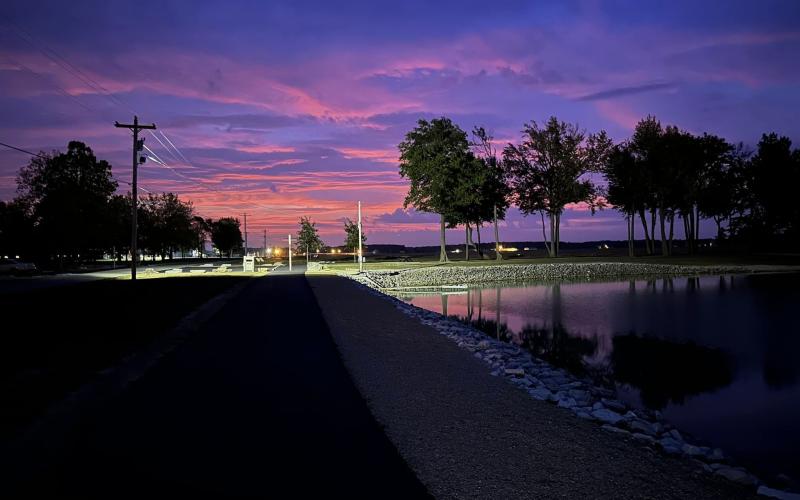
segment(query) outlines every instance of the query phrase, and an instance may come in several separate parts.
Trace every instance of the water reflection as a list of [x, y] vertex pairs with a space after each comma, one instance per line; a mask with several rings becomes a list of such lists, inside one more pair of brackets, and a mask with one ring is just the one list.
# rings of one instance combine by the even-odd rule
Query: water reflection
[[800, 477], [800, 436], [796, 422], [800, 421], [800, 321], [796, 306], [800, 303], [800, 274], [648, 278], [619, 281], [567, 283], [530, 283], [499, 287], [474, 288], [446, 295], [408, 295], [403, 298], [419, 306], [460, 318], [493, 337], [522, 346], [550, 362], [596, 378], [601, 383], [616, 384], [622, 398], [631, 404], [660, 410], [680, 428], [738, 455]]
[[684, 404], [687, 396], [710, 392], [729, 385], [733, 377], [732, 367], [728, 356], [721, 350], [696, 345], [692, 342], [679, 343], [629, 334], [615, 337], [613, 341], [613, 352], [611, 360], [611, 375], [617, 382], [631, 385], [639, 390], [642, 402], [649, 409], [662, 410], [670, 403]]

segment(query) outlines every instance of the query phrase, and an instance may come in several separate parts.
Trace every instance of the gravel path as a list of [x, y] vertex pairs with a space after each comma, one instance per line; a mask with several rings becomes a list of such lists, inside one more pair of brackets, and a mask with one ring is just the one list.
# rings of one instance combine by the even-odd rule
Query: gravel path
[[348, 279], [333, 277], [308, 277], [325, 319], [355, 383], [389, 437], [429, 491], [438, 498], [752, 498], [751, 491], [721, 479], [704, 475], [684, 462], [598, 429], [597, 424], [579, 420], [570, 412], [533, 399], [501, 378], [491, 376], [486, 365], [436, 332], [396, 309], [389, 300], [375, 295]]

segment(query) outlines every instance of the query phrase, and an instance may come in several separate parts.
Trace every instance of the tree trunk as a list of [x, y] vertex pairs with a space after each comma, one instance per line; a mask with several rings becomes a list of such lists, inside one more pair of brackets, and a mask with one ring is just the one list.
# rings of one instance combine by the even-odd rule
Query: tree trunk
[[555, 237], [556, 239], [555, 228], [555, 216], [551, 213], [549, 214], [550, 230], [550, 250], [549, 255], [551, 258], [555, 257], [556, 247], [556, 242]]
[[497, 214], [497, 207], [495, 206], [493, 210], [493, 214], [494, 232], [495, 242], [496, 260], [502, 260], [502, 256], [500, 251], [499, 232]]
[[669, 228], [668, 247], [669, 255], [672, 255], [673, 251], [673, 247], [674, 225], [674, 213], [672, 213], [669, 217], [669, 222], [670, 226]]
[[469, 256], [470, 232], [469, 223], [465, 224], [465, 260], [469, 262]]
[[644, 209], [640, 209], [639, 213], [644, 232], [646, 248], [646, 255], [652, 255], [651, 242], [650, 236], [646, 219]]
[[446, 232], [445, 218], [443, 214], [440, 214], [440, 252], [439, 263], [448, 262], [448, 259], [446, 251], [446, 237], [445, 230]]
[[659, 212], [660, 229], [661, 237], [661, 241], [662, 255], [665, 256], [669, 255], [669, 250], [667, 244], [667, 239], [665, 229], [665, 218], [664, 209], [660, 207]]
[[692, 236], [692, 230], [691, 232], [688, 216], [682, 213], [681, 218], [683, 223], [685, 235], [685, 239], [687, 247], [689, 254], [692, 254], [691, 240]]
[[544, 212], [540, 211], [540, 214], [542, 223], [542, 227], [543, 239], [547, 253], [551, 256], [552, 251], [548, 243], [546, 234], [544, 216]]
[[695, 206], [695, 222], [694, 226], [695, 232], [694, 241], [697, 242], [700, 240], [699, 236], [700, 228], [699, 230], [700, 220], [700, 216], [699, 207]]
[[655, 244], [656, 232], [655, 234], [656, 228], [656, 208], [651, 208], [650, 213], [651, 211], [651, 222], [650, 226], [651, 228], [651, 253], [655, 256]]
[[635, 219], [635, 213], [631, 212], [629, 216], [627, 221], [628, 233], [628, 253], [629, 257], [635, 257], [634, 246], [634, 241]]
[[476, 224], [477, 241], [476, 250], [480, 259], [484, 259], [485, 257], [483, 252], [481, 248], [481, 237], [480, 230], [481, 224]]
[[555, 233], [556, 237], [554, 241], [555, 249], [555, 255], [557, 258], [560, 254], [560, 218], [561, 214], [560, 213], [556, 215], [556, 229]]

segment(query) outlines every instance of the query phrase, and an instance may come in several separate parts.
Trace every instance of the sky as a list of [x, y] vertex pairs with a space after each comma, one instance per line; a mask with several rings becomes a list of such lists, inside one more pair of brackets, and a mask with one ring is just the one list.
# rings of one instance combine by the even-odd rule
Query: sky
[[[629, 137], [637, 121], [648, 114], [695, 133], [709, 132], [753, 147], [763, 133], [774, 131], [800, 143], [800, 2], [794, 1], [466, 1], [225, 1], [80, 1], [5, 1], [0, 26], [0, 141], [31, 151], [65, 150], [69, 140], [81, 140], [110, 163], [124, 193], [131, 176], [130, 133], [113, 126], [114, 121], [131, 122], [133, 113], [159, 129], [145, 141], [164, 165], [149, 160], [139, 171], [140, 186], [151, 192], [171, 191], [190, 201], [205, 218], [248, 214], [249, 245], [261, 246], [264, 228], [275, 241], [296, 230], [299, 216], [311, 216], [328, 244], [342, 243], [344, 217], [355, 219], [357, 200], [363, 201], [367, 243], [434, 244], [438, 241], [437, 217], [402, 209], [408, 183], [399, 176], [397, 146], [419, 118], [450, 117], [466, 131], [479, 124], [491, 132], [499, 147], [519, 140], [525, 123], [554, 115], [594, 133], [604, 129], [617, 142]], [[625, 223], [618, 211], [604, 210], [595, 215], [574, 206], [562, 217], [562, 240], [626, 239]], [[512, 209], [500, 228], [502, 241], [540, 240], [541, 221]], [[0, 200], [14, 197], [16, 172], [29, 161], [26, 154], [0, 147]], [[452, 243], [463, 241], [463, 230], [447, 235]], [[703, 226], [704, 235], [714, 235], [712, 224]], [[491, 241], [491, 229], [486, 227], [482, 240]]]

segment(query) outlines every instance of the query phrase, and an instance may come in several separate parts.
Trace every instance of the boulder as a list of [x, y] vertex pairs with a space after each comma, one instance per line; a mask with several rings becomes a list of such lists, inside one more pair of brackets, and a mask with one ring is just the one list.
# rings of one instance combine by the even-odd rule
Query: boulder
[[596, 419], [606, 423], [614, 425], [623, 420], [623, 417], [617, 413], [606, 408], [595, 410], [590, 414]]

